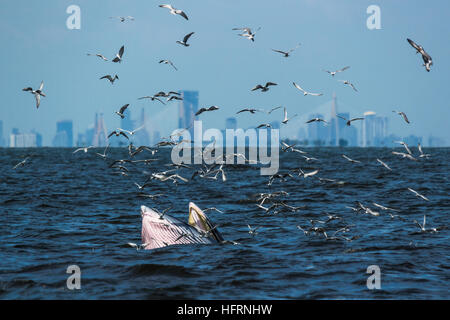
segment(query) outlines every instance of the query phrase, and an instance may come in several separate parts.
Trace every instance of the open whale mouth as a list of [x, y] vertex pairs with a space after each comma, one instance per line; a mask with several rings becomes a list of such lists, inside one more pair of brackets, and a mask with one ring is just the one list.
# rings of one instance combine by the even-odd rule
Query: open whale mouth
[[217, 229], [202, 210], [193, 203], [189, 203], [189, 218], [187, 223], [168, 215], [161, 216], [160, 214], [145, 206], [141, 206], [142, 224], [142, 241], [144, 249], [152, 249], [179, 244], [208, 244], [222, 242], [223, 238]]

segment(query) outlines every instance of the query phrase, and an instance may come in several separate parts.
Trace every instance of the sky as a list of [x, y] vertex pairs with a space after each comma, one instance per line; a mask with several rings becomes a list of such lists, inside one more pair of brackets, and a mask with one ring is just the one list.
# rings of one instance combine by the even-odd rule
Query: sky
[[[338, 112], [348, 111], [353, 118], [369, 110], [390, 118], [389, 131], [402, 137], [413, 134], [426, 138], [431, 135], [443, 138], [450, 143], [450, 131], [448, 127], [450, 96], [448, 80], [450, 44], [449, 1], [351, 0], [282, 0], [276, 1], [254, 0], [177, 0], [169, 3], [187, 13], [189, 20], [170, 14], [155, 1], [77, 0], [48, 0], [44, 1], [4, 0], [0, 3], [0, 40], [2, 44], [0, 83], [2, 94], [0, 118], [3, 122], [3, 134], [8, 135], [14, 127], [26, 132], [34, 129], [44, 135], [44, 145], [51, 145], [58, 120], [71, 119], [74, 123], [74, 137], [93, 124], [95, 112], [104, 112], [108, 132], [120, 126], [120, 118], [113, 113], [128, 102], [134, 119], [144, 107], [152, 125], [163, 132], [177, 128], [177, 102], [166, 105], [136, 98], [164, 90], [199, 90], [199, 107], [220, 106], [219, 110], [201, 115], [204, 128], [223, 128], [227, 117], [236, 116], [239, 127], [243, 128], [282, 119], [282, 112], [265, 115], [234, 114], [243, 107], [267, 108], [286, 106], [289, 115], [299, 114], [284, 132], [295, 134], [308, 115], [329, 105], [334, 92], [337, 96]], [[410, 38], [423, 46], [433, 59], [432, 72], [425, 72], [421, 58], [405, 39]], [[365, 22], [370, 15], [366, 12], [368, 5], [379, 5], [381, 12], [381, 29], [369, 30]], [[81, 8], [81, 29], [69, 30], [65, 24], [69, 14], [65, 11], [72, 4]], [[32, 95], [21, 90], [25, 87], [38, 87], [43, 79], [46, 96], [37, 110]], [[106, 62], [85, 53], [101, 53], [111, 60], [122, 45], [126, 45], [123, 63]], [[262, 27], [256, 34], [254, 43], [238, 35], [234, 27]], [[263, 84], [268, 81], [279, 84], [265, 93], [249, 91], [257, 84]], [[309, 91], [325, 93], [322, 97], [303, 96], [291, 83], [296, 82]], [[300, 47], [287, 59], [270, 49], [288, 50], [299, 43]], [[187, 48], [174, 43], [190, 32], [195, 32]], [[348, 65], [352, 68], [332, 78], [322, 69], [335, 70]], [[112, 85], [100, 76], [117, 73], [120, 79]], [[403, 110], [412, 123], [408, 125], [391, 110]], [[179, 70], [157, 63], [161, 59], [171, 59]], [[133, 16], [135, 20], [122, 23], [110, 16]], [[336, 80], [350, 80], [357, 87], [358, 93]]]

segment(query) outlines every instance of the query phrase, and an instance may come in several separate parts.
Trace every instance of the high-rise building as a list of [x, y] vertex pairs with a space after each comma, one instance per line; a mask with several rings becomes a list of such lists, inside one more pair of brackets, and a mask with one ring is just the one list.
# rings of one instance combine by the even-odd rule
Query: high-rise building
[[4, 147], [5, 145], [5, 143], [3, 135], [3, 123], [0, 119], [0, 147]]
[[142, 108], [141, 111], [141, 115], [139, 120], [134, 122], [137, 122], [136, 128], [133, 129], [136, 129], [141, 128], [136, 132], [134, 141], [136, 144], [143, 145], [149, 145], [150, 143], [150, 136], [146, 128], [147, 119], [144, 108]]
[[340, 137], [339, 134], [339, 130], [337, 112], [337, 99], [335, 93], [333, 93], [333, 97], [331, 113], [329, 123], [328, 130], [329, 128], [328, 144], [331, 146], [338, 146]]
[[128, 108], [123, 112], [124, 118], [121, 119], [120, 124], [120, 128], [126, 130], [131, 131], [135, 129], [135, 120], [134, 122], [131, 118], [131, 112], [129, 108]]
[[[326, 142], [328, 138], [328, 130], [326, 126], [321, 122], [313, 122], [308, 125], [308, 136], [309, 144], [312, 145], [318, 146], [325, 145]], [[309, 116], [311, 117], [309, 118], [319, 118], [323, 119], [323, 115], [321, 114], [313, 114]]]
[[180, 91], [180, 95], [184, 99], [179, 102], [179, 118], [178, 125], [180, 129], [186, 128], [190, 128], [189, 131], [193, 138], [193, 128], [192, 126], [195, 119], [195, 114], [198, 110], [199, 92], [197, 91]]
[[56, 125], [57, 125], [57, 129], [56, 134], [53, 140], [53, 146], [56, 147], [72, 147], [73, 145], [73, 124], [71, 120], [64, 120], [62, 121], [58, 121]]
[[228, 118], [227, 117], [225, 125], [225, 129], [231, 129], [236, 130], [237, 126], [237, 122], [236, 118], [232, 117]]
[[9, 147], [14, 148], [22, 148], [37, 147], [36, 138], [36, 133], [20, 133], [18, 129], [14, 127], [10, 136]]
[[95, 147], [99, 147], [106, 146], [107, 142], [107, 132], [103, 117], [103, 112], [102, 114], [101, 112], [99, 116], [96, 112], [95, 118], [94, 131], [93, 133], [92, 144]]
[[388, 125], [388, 121], [387, 117], [381, 117], [377, 116], [375, 112], [371, 111], [364, 112], [364, 120], [362, 121], [361, 134], [361, 147], [376, 146], [385, 146], [385, 139], [387, 135]]

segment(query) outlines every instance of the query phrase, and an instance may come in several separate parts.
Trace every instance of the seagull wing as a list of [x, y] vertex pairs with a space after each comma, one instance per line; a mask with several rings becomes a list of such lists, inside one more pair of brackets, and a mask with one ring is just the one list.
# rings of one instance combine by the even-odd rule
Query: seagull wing
[[307, 92], [299, 86], [299, 85], [294, 82], [293, 81], [293, 85], [299, 90], [303, 92]]
[[42, 80], [39, 88], [40, 92], [42, 90], [44, 86], [44, 82]]
[[412, 47], [413, 47], [418, 51], [420, 51], [420, 47], [412, 40], [408, 38], [407, 39], [407, 40]]
[[186, 15], [184, 11], [178, 10], [180, 11], [176, 13], [178, 14], [187, 20], [189, 20], [187, 15]]
[[265, 86], [265, 87], [272, 86], [274, 86], [278, 84], [271, 82], [267, 82]]
[[123, 45], [120, 49], [118, 54], [120, 58], [122, 58], [124, 51], [124, 47]]
[[196, 32], [192, 32], [188, 34], [184, 37], [183, 42], [186, 43], [187, 43], [188, 39]]
[[350, 68], [350, 66], [347, 66], [341, 69], [336, 71], [337, 72], [342, 72]]
[[36, 108], [39, 108], [40, 102], [40, 94], [36, 93], [35, 95], [36, 103]]
[[400, 114], [403, 118], [405, 121], [405, 122], [409, 124], [410, 123], [409, 120], [404, 112], [400, 112]]
[[119, 112], [120, 112], [122, 115], [124, 111], [128, 108], [129, 104], [125, 104], [125, 105], [121, 107]]

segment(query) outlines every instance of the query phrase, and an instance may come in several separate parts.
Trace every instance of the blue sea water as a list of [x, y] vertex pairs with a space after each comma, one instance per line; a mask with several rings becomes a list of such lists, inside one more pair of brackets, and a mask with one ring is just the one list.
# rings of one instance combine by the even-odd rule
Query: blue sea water
[[[0, 149], [0, 299], [332, 299], [448, 299], [450, 279], [449, 220], [450, 208], [449, 164], [450, 148], [425, 149], [432, 157], [414, 162], [391, 154], [392, 148], [311, 148], [306, 151], [320, 161], [306, 163], [298, 153], [280, 153], [280, 174], [300, 166], [305, 172], [320, 169], [316, 177], [288, 179], [284, 182], [276, 181], [268, 187], [268, 177], [260, 175], [259, 168], [253, 165], [234, 165], [225, 167], [227, 182], [196, 178], [188, 183], [154, 182], [145, 192], [167, 194], [155, 200], [140, 197], [133, 182], [144, 183], [147, 173], [169, 170], [170, 150], [164, 148], [153, 157], [161, 159], [151, 164], [124, 164], [130, 171], [128, 176], [118, 176], [95, 152], [104, 152], [101, 148], [73, 154], [74, 149], [52, 148], [33, 149]], [[190, 200], [202, 208], [215, 206], [224, 213], [209, 211], [208, 216], [217, 224], [224, 238], [240, 244], [227, 244], [174, 246], [153, 250], [137, 250], [126, 246], [128, 242], [140, 243], [141, 219], [139, 206], [144, 205], [162, 210], [173, 204], [169, 214], [186, 221]], [[265, 212], [256, 206], [257, 193], [285, 190], [289, 195], [280, 198], [288, 205], [302, 207], [300, 211]], [[328, 235], [346, 225], [353, 225], [345, 235], [355, 240], [326, 240], [323, 235], [305, 235], [296, 225], [307, 227], [312, 219], [327, 220], [327, 212], [342, 218], [318, 225], [325, 228]], [[81, 290], [69, 290], [66, 285], [68, 265], [78, 265], [81, 270]], [[381, 271], [381, 290], [369, 290], [365, 284], [369, 275], [366, 271], [370, 265], [378, 265]], [[380, 216], [356, 213], [345, 206], [355, 206], [356, 200], [380, 212]], [[422, 221], [425, 214], [427, 219], [426, 228], [441, 227], [439, 233], [421, 233], [414, 220]], [[114, 148], [108, 152], [111, 159], [129, 158], [127, 148]], [[391, 218], [386, 212], [373, 206], [372, 201], [401, 211], [395, 213], [403, 219]], [[430, 201], [424, 201], [408, 191], [409, 187], [428, 197]], [[12, 170], [14, 164], [31, 155], [25, 166]], [[179, 175], [190, 178], [194, 169], [179, 169]], [[391, 166], [392, 172], [382, 167], [375, 159], [380, 158]], [[259, 228], [256, 236], [248, 233], [248, 224]], [[362, 164], [353, 164], [343, 158], [343, 153]], [[337, 182], [321, 182], [317, 177], [335, 179]], [[140, 154], [137, 158], [145, 159], [149, 154]]]

